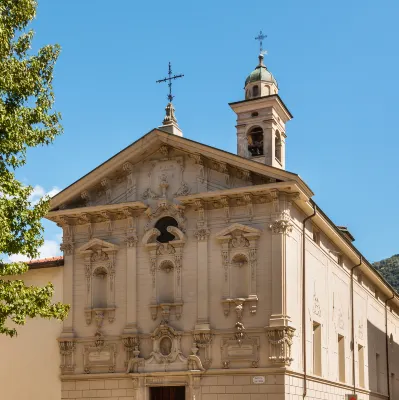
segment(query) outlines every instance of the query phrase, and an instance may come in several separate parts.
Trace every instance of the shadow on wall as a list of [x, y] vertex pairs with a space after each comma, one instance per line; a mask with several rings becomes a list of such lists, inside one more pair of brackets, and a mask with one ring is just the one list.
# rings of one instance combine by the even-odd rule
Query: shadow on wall
[[[366, 350], [362, 345], [360, 340], [356, 345], [355, 351], [357, 351], [357, 369], [356, 373], [357, 377], [357, 386], [364, 386], [364, 375], [368, 372], [369, 389], [373, 392], [381, 393], [388, 396], [388, 382], [387, 375], [389, 374], [390, 396], [390, 400], [399, 399], [399, 354], [398, 333], [394, 332], [388, 336], [388, 350], [389, 372], [387, 370], [386, 333], [368, 321], [367, 326], [367, 342], [370, 344]], [[392, 325], [388, 324], [388, 332], [392, 331]]]

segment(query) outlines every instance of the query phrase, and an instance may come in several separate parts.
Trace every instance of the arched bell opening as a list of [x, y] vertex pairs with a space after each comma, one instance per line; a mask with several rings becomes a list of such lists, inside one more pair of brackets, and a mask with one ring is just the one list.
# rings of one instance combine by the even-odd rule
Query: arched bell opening
[[264, 139], [263, 129], [261, 127], [257, 126], [252, 128], [249, 132], [247, 136], [248, 146], [248, 150], [252, 156], [262, 156], [264, 153], [263, 147]]

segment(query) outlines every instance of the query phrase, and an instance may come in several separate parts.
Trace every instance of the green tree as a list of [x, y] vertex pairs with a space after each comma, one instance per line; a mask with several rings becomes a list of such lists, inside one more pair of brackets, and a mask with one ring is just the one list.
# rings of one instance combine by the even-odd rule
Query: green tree
[[[30, 50], [34, 32], [27, 29], [28, 24], [35, 18], [37, 5], [36, 0], [0, 0], [0, 253], [4, 255], [20, 254], [33, 258], [38, 257], [38, 249], [43, 243], [41, 220], [49, 209], [49, 198], [44, 198], [36, 204], [32, 204], [29, 198], [33, 188], [24, 186], [15, 176], [15, 170], [26, 163], [26, 152], [28, 148], [51, 143], [62, 130], [60, 123], [61, 115], [53, 110], [54, 96], [52, 85], [54, 66], [60, 52], [59, 45], [47, 45], [34, 54]], [[7, 324], [11, 321], [18, 325], [23, 325], [28, 317], [36, 317], [64, 319], [70, 306], [52, 302], [53, 287], [51, 283], [44, 287], [26, 286], [22, 280], [10, 280], [8, 276], [22, 274], [28, 270], [27, 264], [21, 262], [7, 263], [0, 261], [0, 333], [12, 336], [17, 333], [13, 326], [7, 328]]]

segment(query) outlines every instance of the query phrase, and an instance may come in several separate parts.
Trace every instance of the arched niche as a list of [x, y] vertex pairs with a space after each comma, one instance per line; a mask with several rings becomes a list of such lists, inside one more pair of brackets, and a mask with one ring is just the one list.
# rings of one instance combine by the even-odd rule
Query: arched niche
[[92, 302], [93, 308], [107, 308], [108, 304], [108, 273], [105, 267], [100, 266], [96, 268], [93, 272], [93, 277], [92, 282], [93, 286], [92, 295]]
[[158, 274], [157, 281], [158, 282], [157, 289], [157, 297], [158, 303], [175, 303], [175, 287], [174, 289], [175, 281], [174, 273], [175, 271], [174, 264], [171, 260], [167, 259], [162, 261], [159, 265], [157, 273]]
[[109, 322], [113, 322], [115, 314], [115, 284], [116, 262], [116, 256], [119, 246], [109, 242], [95, 238], [77, 249], [77, 254], [84, 257], [84, 264], [86, 283], [85, 287], [86, 291], [86, 298], [85, 315], [86, 323], [90, 325], [94, 314], [99, 315], [106, 315]]
[[[142, 240], [143, 245], [148, 250], [150, 265], [150, 272], [152, 279], [152, 291], [150, 308], [152, 317], [155, 321], [158, 315], [158, 311], [162, 309], [163, 318], [168, 318], [170, 311], [174, 309], [177, 320], [181, 315], [183, 301], [182, 296], [182, 272], [183, 250], [186, 239], [184, 233], [178, 226], [178, 221], [170, 216], [164, 216], [154, 223], [156, 227], [147, 231]], [[169, 238], [173, 240], [165, 241]]]
[[249, 273], [248, 260], [247, 256], [241, 253], [237, 253], [232, 257], [231, 262], [231, 297], [236, 298], [249, 298]]
[[257, 296], [257, 253], [258, 245], [257, 241], [261, 234], [261, 230], [243, 224], [235, 223], [219, 232], [216, 237], [220, 245], [221, 255], [221, 263], [223, 267], [223, 288], [222, 301], [224, 308], [225, 316], [230, 312], [230, 305], [238, 298], [243, 299], [243, 303], [249, 303], [250, 311], [253, 315], [256, 311], [258, 297]]

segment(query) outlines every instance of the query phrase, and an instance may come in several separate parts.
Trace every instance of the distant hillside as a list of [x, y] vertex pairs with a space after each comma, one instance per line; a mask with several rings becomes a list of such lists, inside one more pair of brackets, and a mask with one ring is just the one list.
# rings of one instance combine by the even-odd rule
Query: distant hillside
[[380, 274], [394, 287], [397, 292], [399, 292], [399, 253], [389, 258], [374, 263], [373, 265]]

